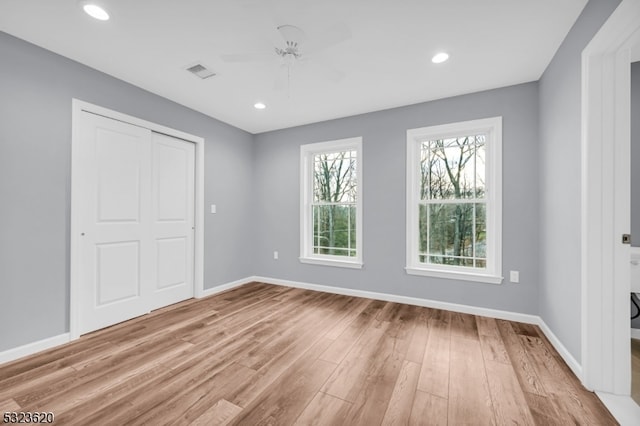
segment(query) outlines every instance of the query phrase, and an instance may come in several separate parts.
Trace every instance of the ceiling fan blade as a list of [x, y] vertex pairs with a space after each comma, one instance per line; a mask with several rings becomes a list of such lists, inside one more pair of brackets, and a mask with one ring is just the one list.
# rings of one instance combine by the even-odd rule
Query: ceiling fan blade
[[237, 54], [225, 54], [221, 55], [221, 59], [225, 62], [231, 63], [254, 62], [267, 62], [273, 60], [276, 56], [273, 54], [264, 52], [266, 53], [259, 53]]
[[289, 41], [299, 43], [306, 42], [307, 38], [303, 30], [293, 25], [281, 25], [276, 28], [280, 33], [282, 37], [285, 41]]
[[313, 36], [309, 42], [305, 44], [305, 53], [312, 53], [317, 52], [346, 41], [352, 38], [352, 33], [349, 27], [345, 24], [341, 22], [336, 24], [321, 32]]

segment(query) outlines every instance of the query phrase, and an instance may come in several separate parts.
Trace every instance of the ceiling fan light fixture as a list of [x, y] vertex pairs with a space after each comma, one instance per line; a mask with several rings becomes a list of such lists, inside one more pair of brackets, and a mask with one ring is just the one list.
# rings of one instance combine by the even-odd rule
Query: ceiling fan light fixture
[[438, 53], [432, 57], [432, 62], [436, 64], [439, 64], [444, 62], [448, 60], [450, 55], [445, 52], [440, 52]]
[[262, 110], [266, 108], [266, 104], [262, 102], [257, 102], [254, 104], [254, 108], [260, 110]]
[[80, 3], [85, 13], [97, 20], [105, 21], [110, 19], [110, 15], [106, 10], [99, 2], [91, 1], [81, 1]]

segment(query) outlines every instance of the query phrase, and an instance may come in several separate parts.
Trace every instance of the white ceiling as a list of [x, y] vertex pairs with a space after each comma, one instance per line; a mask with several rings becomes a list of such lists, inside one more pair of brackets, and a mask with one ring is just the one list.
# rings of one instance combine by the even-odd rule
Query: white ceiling
[[[0, 30], [38, 45], [252, 133], [256, 133], [537, 80], [541, 75], [588, 0], [179, 0], [101, 0], [111, 15], [110, 21], [100, 22], [83, 13], [77, 0], [1, 0], [0, 5]], [[309, 56], [306, 63], [292, 69], [290, 90], [276, 90], [273, 85], [278, 73], [286, 73], [274, 51], [274, 46], [284, 47], [276, 26], [290, 24], [302, 28], [311, 42], [322, 42], [324, 33], [333, 26], [347, 25], [352, 38]], [[221, 59], [222, 54], [263, 53], [274, 58], [265, 62], [229, 63]], [[184, 70], [199, 61], [218, 73], [215, 77], [202, 81]], [[434, 65], [429, 59], [441, 49], [450, 53], [450, 60], [444, 64]], [[327, 66], [345, 73], [340, 80], [328, 79], [323, 71]], [[267, 109], [259, 111], [252, 107], [257, 100], [266, 103]]]

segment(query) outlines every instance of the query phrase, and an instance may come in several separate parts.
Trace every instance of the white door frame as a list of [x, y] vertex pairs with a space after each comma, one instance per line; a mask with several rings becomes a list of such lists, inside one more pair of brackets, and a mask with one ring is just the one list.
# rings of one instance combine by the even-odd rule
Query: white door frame
[[78, 137], [78, 124], [83, 111], [146, 128], [155, 132], [164, 134], [191, 142], [195, 144], [195, 204], [194, 265], [194, 296], [199, 299], [204, 293], [204, 154], [205, 144], [203, 138], [130, 116], [76, 99], [72, 99], [72, 144], [71, 173], [71, 194], [70, 279], [69, 326], [70, 340], [76, 340], [80, 334], [79, 304], [81, 300], [79, 296], [80, 286], [80, 264], [81, 263], [79, 213], [81, 206], [79, 177], [77, 172], [80, 166], [79, 146], [81, 142]]
[[629, 162], [630, 140], [630, 66], [632, 49], [640, 45], [640, 0], [623, 0], [582, 53], [582, 202], [581, 259], [582, 305], [582, 382], [588, 389], [621, 395], [630, 395], [631, 378], [630, 369], [630, 339], [629, 312], [630, 270], [629, 262], [630, 246], [621, 243], [622, 233], [630, 233], [630, 166]]

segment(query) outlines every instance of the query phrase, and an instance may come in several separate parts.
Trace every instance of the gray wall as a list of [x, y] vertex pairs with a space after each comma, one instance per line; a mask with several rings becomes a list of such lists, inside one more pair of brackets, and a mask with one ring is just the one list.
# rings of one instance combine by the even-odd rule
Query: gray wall
[[[631, 63], [631, 163], [631, 223], [632, 245], [636, 247], [640, 247], [640, 62]], [[631, 321], [631, 326], [640, 330], [640, 317]], [[631, 313], [635, 314], [638, 310], [632, 305]]]
[[[590, 0], [540, 81], [525, 84], [273, 132], [254, 136], [96, 71], [0, 32], [0, 323], [0, 351], [65, 332], [68, 328], [71, 99], [77, 98], [200, 136], [207, 140], [205, 204], [217, 203], [218, 214], [206, 216], [205, 288], [254, 275], [431, 299], [540, 315], [579, 362], [580, 358], [580, 53], [620, 0]], [[520, 284], [492, 285], [405, 275], [405, 133], [406, 129], [492, 116], [504, 116], [503, 165], [503, 275], [508, 277], [508, 270], [520, 270]], [[299, 145], [354, 136], [363, 136], [364, 269], [354, 270], [299, 263]], [[273, 250], [280, 251], [280, 260], [273, 260]]]
[[[207, 215], [205, 225], [205, 288], [252, 275], [253, 271], [247, 252], [252, 236], [247, 224], [251, 224], [252, 172], [252, 135], [40, 48], [0, 32], [0, 325], [0, 351], [63, 333], [68, 330], [71, 119], [71, 98], [76, 98], [206, 138], [206, 171], [205, 202], [218, 204], [218, 215]], [[234, 176], [233, 185], [229, 185], [229, 176]]]
[[[262, 276], [399, 295], [416, 297], [533, 314], [537, 314], [538, 254], [538, 86], [535, 82], [510, 87], [261, 134], [255, 137], [255, 210], [256, 232], [255, 255], [256, 273]], [[508, 270], [520, 270], [520, 283], [513, 284], [506, 281], [501, 285], [484, 284], [406, 275], [405, 270], [405, 193], [406, 129], [488, 117], [503, 116], [503, 276], [508, 276]], [[340, 139], [354, 136], [363, 136], [363, 249], [364, 269], [357, 270], [299, 263], [299, 153], [301, 144]], [[273, 250], [279, 250], [279, 260], [273, 260]]]
[[569, 33], [539, 82], [540, 108], [540, 213], [539, 228], [541, 237], [540, 248], [540, 316], [579, 363], [581, 358], [581, 262], [580, 258], [581, 248], [580, 222], [581, 202], [581, 152], [580, 148], [581, 126], [581, 52], [619, 3], [619, 0], [590, 0]]

